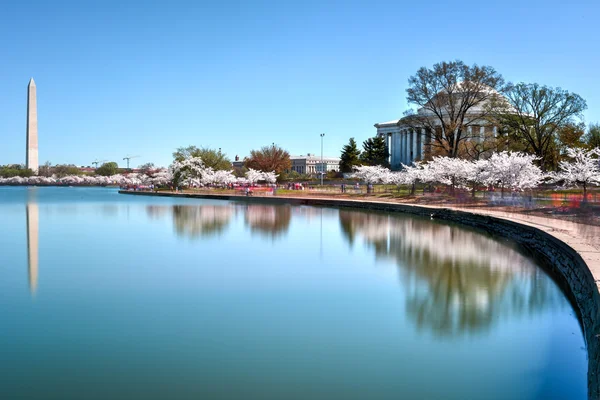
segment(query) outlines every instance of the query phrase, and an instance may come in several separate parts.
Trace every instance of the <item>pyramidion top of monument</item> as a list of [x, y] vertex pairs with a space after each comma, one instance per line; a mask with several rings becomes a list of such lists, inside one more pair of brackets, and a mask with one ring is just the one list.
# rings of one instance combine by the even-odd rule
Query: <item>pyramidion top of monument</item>
[[35, 82], [33, 78], [34, 77], [32, 77], [29, 82], [29, 86], [35, 86]]

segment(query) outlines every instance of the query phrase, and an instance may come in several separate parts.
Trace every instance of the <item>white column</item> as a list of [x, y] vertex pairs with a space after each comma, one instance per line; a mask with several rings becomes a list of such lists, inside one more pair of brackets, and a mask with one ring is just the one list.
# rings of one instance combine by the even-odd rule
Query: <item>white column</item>
[[395, 161], [398, 168], [400, 167], [401, 157], [401, 132], [397, 132], [396, 134], [395, 132], [395, 152], [394, 150], [395, 156]]
[[401, 158], [401, 162], [404, 164], [406, 164], [406, 151], [407, 147], [406, 142], [407, 135], [406, 130], [404, 130], [402, 131], [401, 140], [402, 146], [402, 150], [401, 154], [402, 154]]
[[405, 155], [405, 164], [408, 165], [410, 164], [410, 158], [411, 140], [410, 142], [411, 129], [407, 129], [405, 139], [406, 146]]
[[417, 157], [417, 130], [415, 129], [413, 129], [410, 135], [412, 138], [413, 143], [412, 150], [413, 155], [410, 160], [411, 164]]
[[407, 152], [406, 163], [408, 166], [411, 162], [411, 158], [412, 140], [412, 129], [409, 129], [407, 132]]
[[423, 159], [424, 157], [424, 148], [426, 140], [426, 128], [422, 128], [421, 131], [421, 137], [420, 154], [420, 158]]
[[399, 130], [401, 131], [397, 134], [398, 136], [397, 142], [398, 144], [397, 151], [398, 157], [397, 159], [399, 167], [401, 162], [402, 163], [403, 152], [402, 143], [402, 130]]
[[390, 154], [389, 158], [388, 156], [388, 161], [390, 164], [391, 167], [392, 163], [393, 155], [394, 153], [392, 151], [392, 139], [393, 137], [391, 133], [387, 133], [389, 134], [386, 134], [386, 142], [388, 146], [388, 151]]
[[391, 137], [390, 144], [390, 148], [389, 148], [391, 156], [391, 160], [390, 162], [392, 167], [396, 168], [395, 167], [397, 164], [397, 134], [398, 133], [394, 132]]

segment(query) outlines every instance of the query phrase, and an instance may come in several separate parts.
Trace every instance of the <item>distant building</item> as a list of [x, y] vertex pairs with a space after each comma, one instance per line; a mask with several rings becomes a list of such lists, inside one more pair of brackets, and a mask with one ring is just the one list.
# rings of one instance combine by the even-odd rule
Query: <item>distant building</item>
[[305, 156], [302, 155], [298, 156], [292, 156], [290, 157], [292, 165], [291, 170], [301, 174], [306, 174], [311, 175], [318, 174], [321, 172], [328, 172], [333, 171], [338, 172], [340, 169], [340, 158], [334, 157], [323, 157], [321, 162], [321, 157], [309, 153]]
[[237, 154], [235, 157], [235, 159], [232, 163], [232, 168], [243, 168], [244, 166], [244, 160], [240, 160], [240, 158]]

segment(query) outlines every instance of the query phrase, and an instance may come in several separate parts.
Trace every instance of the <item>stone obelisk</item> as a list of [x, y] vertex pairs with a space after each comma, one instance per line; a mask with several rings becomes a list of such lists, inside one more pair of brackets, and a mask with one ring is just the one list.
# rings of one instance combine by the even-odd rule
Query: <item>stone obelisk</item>
[[39, 168], [38, 151], [38, 132], [37, 111], [36, 88], [33, 78], [31, 78], [29, 82], [28, 89], [27, 114], [26, 141], [26, 167], [37, 173]]

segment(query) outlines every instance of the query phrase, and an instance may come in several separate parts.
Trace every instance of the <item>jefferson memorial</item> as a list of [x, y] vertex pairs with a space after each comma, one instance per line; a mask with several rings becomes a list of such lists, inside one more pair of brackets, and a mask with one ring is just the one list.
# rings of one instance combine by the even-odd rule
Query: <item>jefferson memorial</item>
[[[390, 155], [390, 165], [392, 170], [402, 170], [402, 164], [409, 165], [413, 162], [431, 158], [433, 154], [431, 142], [432, 138], [431, 129], [441, 132], [442, 127], [437, 115], [431, 110], [424, 107], [418, 109], [416, 114], [385, 122], [377, 123], [373, 126], [377, 129], [377, 136], [382, 136], [386, 138]], [[473, 107], [466, 113], [463, 123], [463, 133], [464, 143], [471, 142], [475, 144], [497, 136], [498, 128], [489, 117], [485, 109], [487, 100]], [[492, 88], [483, 91], [488, 97], [491, 91], [495, 95], [500, 95]], [[454, 92], [454, 96], [460, 96], [459, 92]], [[415, 125], [415, 121], [421, 122]]]

